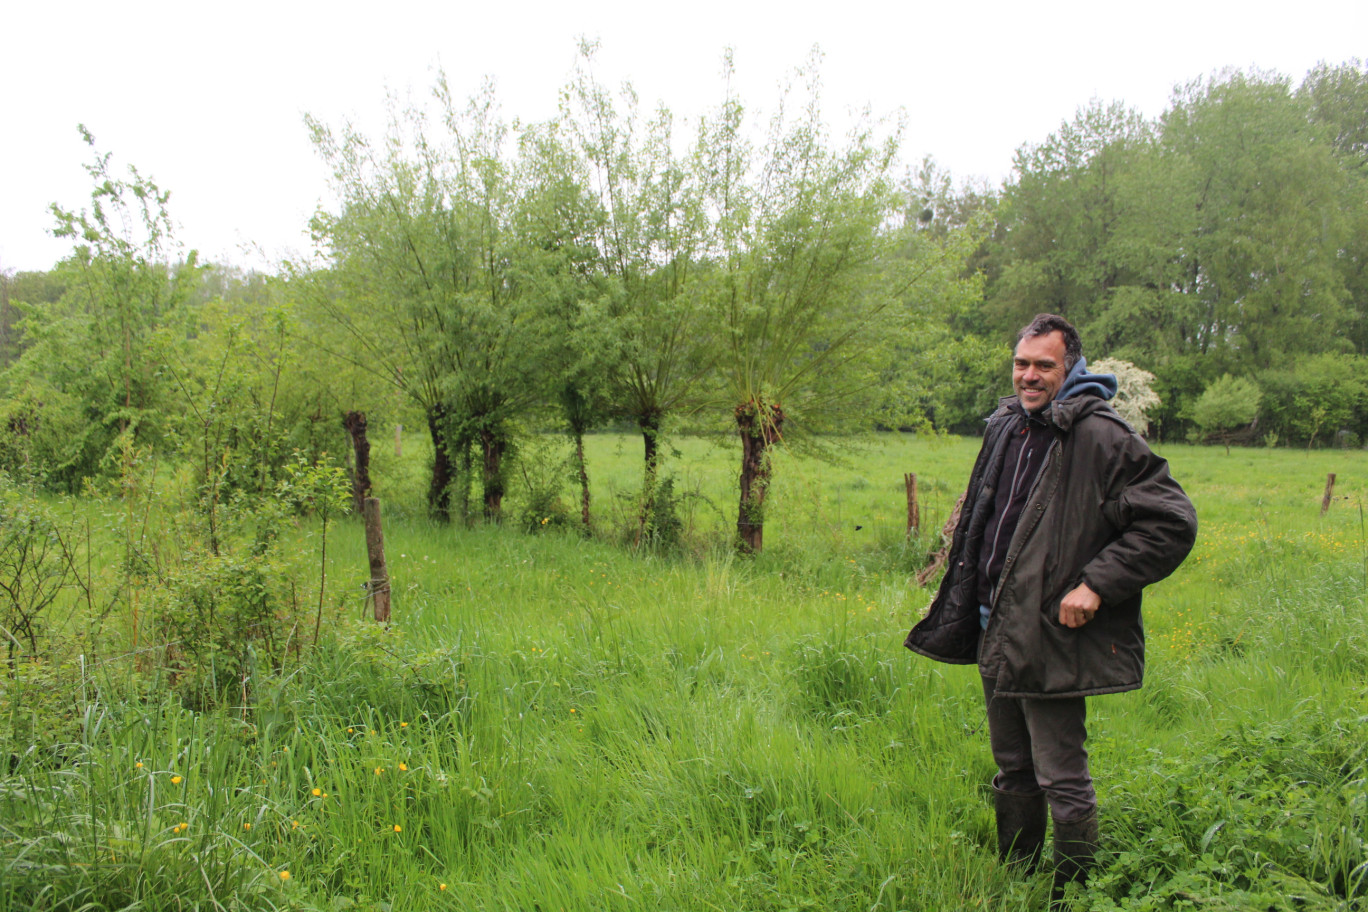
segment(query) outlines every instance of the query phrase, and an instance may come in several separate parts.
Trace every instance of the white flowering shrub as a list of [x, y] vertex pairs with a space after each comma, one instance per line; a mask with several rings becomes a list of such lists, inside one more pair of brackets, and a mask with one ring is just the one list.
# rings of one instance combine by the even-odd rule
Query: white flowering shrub
[[1149, 425], [1148, 412], [1160, 404], [1160, 398], [1152, 388], [1155, 378], [1153, 374], [1138, 367], [1130, 362], [1112, 358], [1105, 358], [1087, 366], [1092, 373], [1116, 375], [1119, 390], [1111, 403], [1118, 413], [1141, 435], [1146, 435]]

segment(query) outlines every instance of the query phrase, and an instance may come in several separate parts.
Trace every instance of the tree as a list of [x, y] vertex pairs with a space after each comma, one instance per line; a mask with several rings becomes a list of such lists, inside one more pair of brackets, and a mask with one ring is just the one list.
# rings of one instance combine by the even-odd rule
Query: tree
[[969, 246], [943, 248], [902, 222], [906, 197], [893, 177], [899, 134], [879, 140], [873, 124], [863, 124], [840, 149], [832, 146], [822, 122], [815, 60], [805, 73], [809, 81], [799, 109], [791, 112], [783, 98], [763, 141], [754, 148], [742, 131], [744, 108], [731, 96], [701, 130], [697, 150], [705, 208], [712, 216], [707, 304], [712, 321], [723, 330], [718, 363], [721, 391], [742, 445], [736, 541], [743, 552], [758, 553], [763, 547], [764, 505], [772, 475], [771, 449], [778, 444], [829, 431], [868, 427], [890, 400], [884, 395], [889, 349], [916, 325], [918, 281], [952, 295]]
[[1136, 157], [1144, 154], [1151, 140], [1151, 128], [1138, 114], [1118, 104], [1091, 103], [1041, 143], [1022, 147], [1014, 158], [1015, 179], [1005, 190], [1001, 211], [1005, 228], [994, 245], [1000, 271], [991, 290], [990, 308], [1003, 327], [1023, 325], [1041, 310], [1057, 313], [1086, 328], [1098, 314], [1109, 291], [1132, 281], [1132, 269], [1116, 239], [1128, 209], [1125, 175]]
[[390, 133], [379, 151], [349, 127], [337, 139], [329, 129], [311, 120], [316, 147], [334, 169], [334, 182], [342, 201], [341, 212], [315, 216], [313, 231], [332, 259], [331, 270], [318, 276], [314, 299], [324, 317], [346, 335], [345, 356], [382, 376], [404, 391], [425, 415], [435, 450], [428, 502], [436, 515], [449, 517], [451, 488], [457, 474], [451, 459], [466, 460], [472, 446], [480, 447], [485, 516], [498, 519], [503, 493], [503, 460], [511, 443], [512, 421], [536, 399], [535, 323], [529, 319], [533, 302], [521, 280], [519, 238], [510, 228], [523, 191], [517, 162], [509, 156], [509, 128], [499, 117], [492, 87], [487, 86], [462, 109], [454, 102], [443, 75], [434, 91], [441, 121], [434, 129], [426, 112], [414, 109], [392, 115]]
[[1236, 73], [1183, 88], [1162, 120], [1162, 145], [1197, 178], [1192, 197], [1197, 224], [1177, 256], [1189, 278], [1183, 288], [1202, 316], [1203, 349], [1224, 349], [1242, 371], [1252, 371], [1275, 365], [1288, 354], [1335, 350], [1346, 319], [1344, 280], [1335, 263], [1346, 225], [1341, 209], [1345, 175], [1283, 77]]
[[652, 524], [662, 439], [667, 422], [678, 413], [696, 409], [716, 359], [716, 328], [702, 305], [708, 224], [699, 187], [695, 155], [682, 160], [675, 152], [674, 117], [662, 106], [648, 122], [641, 117], [634, 92], [627, 86], [617, 100], [597, 83], [592, 70], [594, 45], [583, 44], [576, 79], [567, 92], [563, 118], [576, 151], [587, 166], [590, 189], [600, 210], [590, 242], [599, 251], [598, 270], [602, 285], [585, 304], [579, 343], [580, 352], [599, 351], [609, 411], [635, 423], [643, 438], [643, 476], [638, 538]]
[[609, 283], [600, 266], [600, 251], [595, 244], [606, 215], [589, 190], [588, 163], [572, 147], [564, 119], [528, 129], [521, 138], [528, 190], [517, 215], [516, 230], [522, 235], [526, 277], [538, 300], [539, 321], [544, 335], [541, 346], [545, 387], [541, 395], [556, 410], [573, 445], [573, 459], [580, 488], [581, 520], [584, 530], [591, 528], [591, 504], [588, 470], [584, 448], [584, 435], [610, 418], [611, 404], [608, 380], [619, 366], [613, 354], [615, 340], [593, 319], [591, 303], [606, 294]]

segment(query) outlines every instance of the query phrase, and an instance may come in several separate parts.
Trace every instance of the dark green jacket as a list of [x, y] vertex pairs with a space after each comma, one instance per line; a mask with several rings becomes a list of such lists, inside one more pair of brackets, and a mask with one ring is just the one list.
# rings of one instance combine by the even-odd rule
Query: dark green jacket
[[[906, 639], [907, 648], [936, 660], [960, 664], [978, 662], [983, 675], [996, 677], [998, 695], [1029, 697], [1065, 697], [1124, 691], [1141, 687], [1144, 664], [1144, 638], [1141, 611], [1141, 590], [1173, 572], [1190, 552], [1196, 536], [1196, 511], [1166, 465], [1105, 401], [1090, 394], [1053, 402], [1048, 413], [1054, 438], [1017, 526], [995, 591], [987, 629], [981, 631], [976, 579], [979, 551], [993, 501], [1007, 439], [1025, 418], [1009, 397], [990, 418], [981, 451], [973, 469], [960, 520], [953, 537], [945, 576], [925, 618], [914, 627]], [[1100, 610], [1088, 624], [1072, 629], [1058, 623], [1061, 597], [1085, 580], [1102, 598]]]

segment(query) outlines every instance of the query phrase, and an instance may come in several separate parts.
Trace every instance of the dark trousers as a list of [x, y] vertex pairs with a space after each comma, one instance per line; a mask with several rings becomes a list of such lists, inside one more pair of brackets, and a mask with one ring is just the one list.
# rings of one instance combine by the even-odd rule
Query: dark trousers
[[992, 752], [999, 769], [993, 784], [1002, 791], [1028, 793], [1043, 789], [1055, 819], [1069, 821], [1085, 816], [1096, 807], [1096, 797], [1089, 770], [1086, 747], [1086, 703], [1083, 697], [1051, 699], [1007, 698], [994, 695], [997, 679], [984, 676], [983, 682]]

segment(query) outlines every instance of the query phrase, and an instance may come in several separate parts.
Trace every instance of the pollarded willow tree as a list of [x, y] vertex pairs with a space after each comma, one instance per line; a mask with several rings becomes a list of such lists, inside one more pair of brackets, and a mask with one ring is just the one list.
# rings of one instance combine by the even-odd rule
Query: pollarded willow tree
[[702, 128], [694, 155], [706, 211], [710, 218], [706, 309], [721, 336], [717, 358], [720, 402], [729, 410], [741, 443], [737, 540], [742, 552], [757, 553], [763, 546], [764, 506], [772, 474], [771, 450], [782, 443], [832, 431], [871, 427], [876, 417], [888, 418], [897, 367], [893, 353], [923, 322], [930, 297], [961, 295], [972, 282], [956, 277], [971, 239], [962, 231], [946, 246], [911, 230], [905, 221], [906, 193], [894, 176], [899, 134], [878, 138], [875, 125], [863, 121], [839, 147], [832, 143], [823, 120], [814, 64], [798, 111], [789, 112], [786, 96], [759, 145], [745, 136], [743, 106], [732, 95]]
[[586, 298], [579, 339], [579, 351], [597, 359], [610, 411], [635, 423], [642, 434], [644, 458], [640, 528], [643, 533], [653, 518], [663, 428], [669, 417], [696, 409], [716, 361], [718, 327], [702, 305], [708, 223], [693, 162], [675, 153], [674, 117], [662, 106], [649, 121], [641, 116], [634, 93], [627, 87], [617, 99], [596, 82], [592, 68], [594, 47], [585, 44], [575, 80], [566, 92], [562, 119], [587, 172], [590, 192], [602, 212], [588, 241], [598, 252], [598, 287]]
[[[515, 153], [508, 125], [500, 119], [491, 86], [459, 107], [441, 76], [434, 93], [440, 110], [436, 125], [424, 110], [412, 109], [393, 113], [389, 135], [378, 147], [349, 127], [337, 138], [329, 128], [310, 120], [315, 144], [332, 169], [342, 209], [336, 213], [320, 213], [313, 221], [315, 236], [331, 260], [331, 269], [319, 276], [321, 292], [315, 296], [327, 319], [345, 332], [350, 357], [391, 379], [424, 412], [435, 451], [428, 502], [435, 515], [449, 517], [452, 486], [469, 483], [471, 450], [478, 447], [486, 517], [497, 520], [501, 511], [504, 460], [512, 441], [512, 421], [538, 397], [538, 351], [545, 337], [537, 318], [540, 302], [527, 279], [526, 235], [513, 228], [528, 191], [527, 171]], [[465, 462], [461, 473], [453, 459]]]
[[391, 129], [395, 140], [377, 147], [348, 124], [338, 132], [311, 118], [307, 120], [315, 147], [332, 170], [332, 182], [340, 203], [339, 212], [317, 212], [311, 223], [313, 238], [329, 267], [305, 273], [296, 287], [309, 288], [309, 300], [320, 313], [312, 332], [320, 345], [339, 357], [378, 374], [401, 390], [423, 413], [435, 452], [428, 492], [429, 510], [438, 517], [447, 518], [452, 470], [446, 444], [443, 383], [450, 358], [447, 324], [454, 318], [443, 286], [447, 275], [428, 269], [444, 196], [434, 180], [404, 158], [400, 118], [392, 112]]
[[600, 267], [600, 251], [595, 243], [606, 215], [589, 188], [588, 165], [577, 153], [564, 119], [528, 128], [520, 139], [524, 179], [528, 188], [515, 223], [524, 259], [520, 271], [529, 293], [537, 298], [543, 337], [539, 355], [543, 399], [550, 405], [572, 442], [574, 467], [580, 489], [580, 521], [586, 530], [591, 527], [591, 499], [583, 437], [606, 421], [610, 414], [609, 382], [617, 362], [613, 353], [612, 334], [599, 324], [589, 303], [605, 296], [610, 283]]

